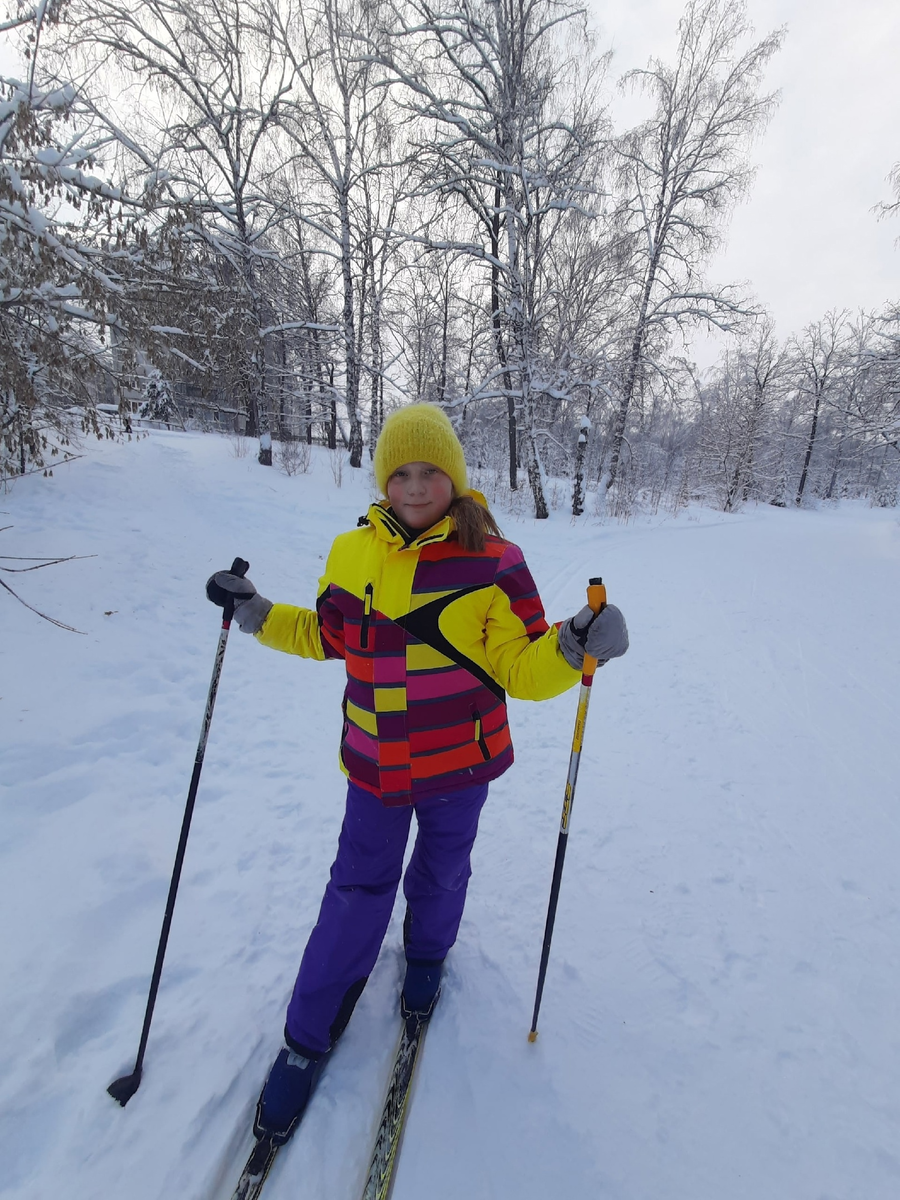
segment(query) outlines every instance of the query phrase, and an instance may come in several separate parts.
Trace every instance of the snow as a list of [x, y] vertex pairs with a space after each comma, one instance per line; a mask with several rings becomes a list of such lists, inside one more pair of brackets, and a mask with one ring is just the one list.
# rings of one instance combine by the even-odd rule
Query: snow
[[[574, 691], [542, 706], [511, 702], [517, 766], [493, 786], [476, 847], [467, 911], [425, 1051], [398, 1172], [394, 1200], [546, 1200], [547, 1195], [618, 1200], [893, 1200], [900, 1192], [898, 786], [896, 594], [900, 591], [899, 514], [845, 505], [806, 512], [753, 507], [735, 517], [705, 511], [620, 525], [555, 513], [544, 523], [497, 513], [508, 535], [522, 545], [553, 620], [581, 608], [587, 577], [600, 573], [629, 620], [632, 650], [596, 677], [537, 1044], [527, 1041], [576, 700]], [[0, 713], [3, 819], [0, 825], [0, 1140], [5, 1152], [0, 1191], [21, 1200], [231, 1196], [256, 1094], [279, 1043], [285, 1002], [327, 875], [341, 817], [342, 779], [336, 767], [341, 667], [278, 656], [235, 631], [230, 637], [141, 1088], [124, 1111], [104, 1091], [133, 1062], [217, 637], [217, 614], [202, 596], [206, 576], [242, 555], [258, 588], [270, 598], [310, 604], [333, 535], [354, 525], [370, 496], [369, 478], [348, 470], [336, 490], [326, 452], [314, 452], [312, 473], [287, 478], [214, 436], [160, 431], [141, 441], [97, 445], [49, 479], [28, 477], [0, 498], [0, 553], [97, 556], [6, 579], [32, 604], [85, 632], [83, 637], [52, 628], [4, 593]], [[265, 1185], [269, 1199], [358, 1197], [395, 1038], [400, 904], [378, 965], [300, 1131]]]

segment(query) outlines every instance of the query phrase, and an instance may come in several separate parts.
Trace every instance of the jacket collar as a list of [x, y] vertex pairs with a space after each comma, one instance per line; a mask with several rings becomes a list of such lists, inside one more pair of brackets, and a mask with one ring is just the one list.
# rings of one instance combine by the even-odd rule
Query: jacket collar
[[[411, 537], [411, 532], [389, 510], [389, 502], [385, 499], [370, 505], [366, 519], [360, 518], [360, 524], [364, 524], [366, 520], [372, 525], [380, 538], [404, 548], [416, 548], [433, 542], [444, 541], [455, 530], [456, 526], [452, 518], [447, 516], [428, 529]], [[470, 488], [465, 494], [471, 497], [487, 510], [488, 506], [485, 496], [479, 491]]]
[[411, 536], [412, 531], [407, 530], [403, 524], [389, 511], [386, 501], [370, 504], [367, 516], [378, 537], [402, 548], [417, 548], [433, 542], [444, 541], [456, 527], [451, 517], [446, 516], [434, 525]]

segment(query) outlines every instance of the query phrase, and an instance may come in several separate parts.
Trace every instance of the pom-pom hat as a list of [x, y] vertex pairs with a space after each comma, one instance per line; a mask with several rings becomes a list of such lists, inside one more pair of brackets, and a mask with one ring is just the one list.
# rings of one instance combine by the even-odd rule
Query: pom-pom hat
[[426, 462], [432, 464], [450, 476], [456, 495], [461, 495], [468, 490], [467, 471], [463, 449], [446, 414], [437, 406], [427, 403], [415, 403], [407, 406], [391, 414], [386, 420], [377, 442], [374, 457], [375, 480], [383, 495], [387, 496], [387, 483], [393, 473], [404, 464], [412, 462]]

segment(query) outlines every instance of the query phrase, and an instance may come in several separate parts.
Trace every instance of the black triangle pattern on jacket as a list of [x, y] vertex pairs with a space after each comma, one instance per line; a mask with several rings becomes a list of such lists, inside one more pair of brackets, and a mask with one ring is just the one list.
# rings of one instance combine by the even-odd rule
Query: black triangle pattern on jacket
[[469, 672], [502, 701], [507, 697], [505, 691], [483, 668], [460, 652], [440, 631], [439, 620], [441, 613], [456, 600], [471, 593], [493, 587], [493, 581], [487, 583], [471, 585], [435, 599], [393, 621], [419, 640], [435, 649], [456, 664]]

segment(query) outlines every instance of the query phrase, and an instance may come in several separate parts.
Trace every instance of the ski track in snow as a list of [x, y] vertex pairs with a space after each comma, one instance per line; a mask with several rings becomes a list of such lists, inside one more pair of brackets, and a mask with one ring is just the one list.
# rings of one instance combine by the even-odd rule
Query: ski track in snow
[[[900, 589], [898, 513], [845, 505], [800, 512], [755, 507], [731, 517], [704, 510], [616, 525], [554, 513], [547, 523], [497, 514], [508, 536], [523, 547], [552, 620], [578, 610], [588, 576], [601, 573], [630, 622], [632, 651], [597, 674], [537, 1043], [527, 1041], [574, 714], [574, 692], [542, 705], [510, 702], [518, 765], [494, 785], [476, 846], [467, 911], [422, 1059], [393, 1200], [538, 1200], [557, 1193], [584, 1200], [894, 1200], [900, 1193], [900, 1045], [895, 1022], [900, 937], [897, 702], [900, 652], [894, 599]], [[7, 596], [0, 640], [0, 745], [2, 749], [0, 1063], [0, 1193], [24, 1200], [128, 1195], [129, 1200], [227, 1200], [245, 1155], [254, 1100], [280, 1040], [284, 1005], [324, 887], [341, 819], [343, 787], [336, 761], [342, 670], [269, 653], [234, 629], [228, 647], [141, 1088], [123, 1111], [104, 1092], [133, 1062], [217, 637], [216, 613], [202, 598], [206, 575], [243, 555], [262, 594], [310, 606], [331, 540], [366, 510], [369, 474], [348, 471], [336, 490], [324, 454], [314, 452], [311, 474], [290, 478], [233, 455], [229, 441], [212, 436], [158, 432], [138, 442], [99, 445], [51, 479], [27, 478], [1, 497], [4, 554], [97, 555], [15, 578], [27, 601], [86, 632], [82, 638], [51, 627]], [[380, 960], [298, 1135], [277, 1161], [265, 1189], [270, 1200], [352, 1200], [360, 1192], [397, 1032], [400, 903]]]

